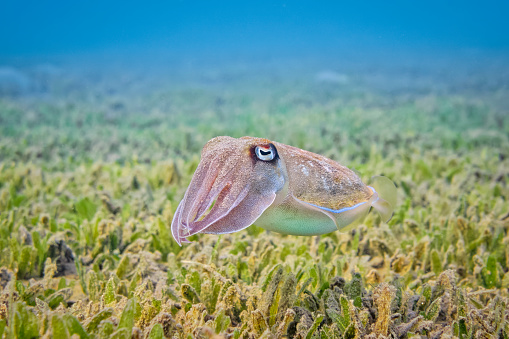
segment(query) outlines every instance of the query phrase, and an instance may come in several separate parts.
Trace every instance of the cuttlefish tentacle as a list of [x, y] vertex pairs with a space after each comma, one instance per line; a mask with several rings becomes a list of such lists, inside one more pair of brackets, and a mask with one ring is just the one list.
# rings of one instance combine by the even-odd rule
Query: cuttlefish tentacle
[[[208, 228], [219, 220], [227, 215], [238, 205], [245, 199], [249, 192], [249, 186], [244, 187], [237, 195], [232, 195], [231, 192], [233, 191], [231, 183], [225, 183], [221, 185], [219, 190], [216, 190], [217, 194], [212, 194], [198, 204], [193, 206], [193, 207], [197, 208], [197, 212], [191, 208], [188, 216], [185, 221], [182, 218], [185, 209], [177, 210], [176, 214], [178, 213], [172, 224], [172, 233], [177, 234], [177, 238], [181, 239], [203, 231]], [[208, 214], [204, 214], [209, 208], [210, 210]]]
[[378, 211], [384, 221], [389, 220], [396, 203], [396, 190], [393, 182], [384, 177], [374, 177], [372, 186], [366, 186], [353, 171], [323, 156], [265, 139], [246, 137], [236, 139], [229, 137], [217, 137], [208, 142], [203, 149], [201, 161], [182, 200], [175, 213], [171, 227], [173, 236], [180, 245], [186, 238], [197, 233], [223, 234], [239, 231], [254, 223], [261, 227], [281, 233], [300, 235], [314, 235], [327, 233], [343, 228], [357, 219], [362, 219], [372, 207]]
[[[199, 198], [195, 199], [191, 209], [197, 208], [196, 215], [196, 219], [202, 217], [205, 212], [210, 209], [215, 200], [222, 191], [233, 184], [242, 182], [241, 177], [240, 179], [234, 165], [225, 171], [221, 171], [222, 167], [220, 161], [221, 157], [219, 153], [208, 165], [208, 167], [213, 174], [209, 176], [211, 180], [208, 180], [206, 185], [202, 185], [197, 195]], [[208, 205], [203, 203], [208, 201]]]
[[[244, 140], [227, 137], [218, 137], [207, 143], [202, 152], [202, 160], [198, 167], [186, 193], [176, 212], [171, 226], [173, 235], [179, 244], [186, 238], [197, 233], [223, 233], [223, 229], [233, 231], [242, 229], [251, 225], [274, 201], [276, 193], [284, 184], [284, 178], [282, 172], [275, 163], [270, 164], [254, 162], [250, 155], [254, 150], [255, 145], [247, 144]], [[268, 141], [263, 139], [258, 140], [268, 147]]]
[[273, 202], [277, 194], [273, 193], [265, 196], [249, 195], [240, 203], [227, 215], [216, 223], [210, 225], [203, 233], [216, 234], [221, 234], [237, 232], [248, 227], [254, 223], [259, 217]]
[[189, 219], [196, 215], [196, 207], [199, 203], [204, 201], [205, 198], [210, 192], [217, 176], [219, 173], [219, 168], [210, 167], [213, 160], [209, 162], [200, 162], [196, 170], [192, 180], [187, 190], [183, 201], [187, 201], [187, 196], [191, 194], [195, 194], [191, 202], [192, 203], [186, 203], [182, 205], [184, 209], [183, 213], [187, 216], [186, 221], [189, 222]]
[[172, 235], [179, 245], [183, 242], [187, 241], [186, 240], [181, 234], [183, 231], [184, 226], [182, 225], [181, 220], [182, 207], [184, 203], [185, 199], [185, 196], [184, 198], [179, 204], [176, 210], [172, 221], [171, 228]]

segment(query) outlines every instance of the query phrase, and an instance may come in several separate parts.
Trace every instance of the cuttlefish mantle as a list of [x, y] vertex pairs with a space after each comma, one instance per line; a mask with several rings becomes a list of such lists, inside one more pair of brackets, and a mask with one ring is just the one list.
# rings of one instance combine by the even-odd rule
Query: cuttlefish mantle
[[391, 217], [396, 201], [396, 189], [392, 181], [385, 177], [373, 177], [372, 186], [366, 186], [353, 171], [323, 156], [294, 147], [260, 138], [248, 137], [236, 138], [221, 136], [210, 140], [203, 148], [199, 165], [184, 196], [176, 211], [171, 225], [172, 235], [179, 244], [187, 241], [187, 237], [199, 233], [220, 234], [237, 232], [253, 224], [269, 230], [285, 234], [300, 235], [319, 235], [341, 229], [366, 215], [372, 207], [378, 211], [384, 221], [388, 221]]

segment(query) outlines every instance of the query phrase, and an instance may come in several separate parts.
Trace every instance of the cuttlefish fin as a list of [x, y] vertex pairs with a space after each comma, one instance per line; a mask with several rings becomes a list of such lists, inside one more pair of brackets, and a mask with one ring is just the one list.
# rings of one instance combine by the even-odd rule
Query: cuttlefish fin
[[370, 205], [369, 201], [363, 202], [353, 206], [336, 210], [316, 205], [299, 199], [295, 197], [293, 197], [302, 207], [320, 212], [328, 216], [335, 224], [339, 231], [352, 223], [357, 220], [363, 220], [368, 213], [371, 205]]
[[394, 184], [391, 180], [386, 177], [382, 176], [374, 176], [371, 180], [371, 186], [374, 190], [378, 197], [373, 201], [372, 205], [379, 214], [384, 222], [388, 222], [392, 217], [394, 209], [396, 205], [397, 197], [397, 192], [396, 188]]
[[368, 186], [373, 193], [369, 200], [356, 204], [356, 205], [335, 210], [304, 201], [297, 198], [293, 197], [295, 201], [305, 208], [321, 212], [329, 216], [336, 225], [337, 229], [341, 230], [348, 226], [350, 230], [351, 227], [359, 224], [366, 216], [372, 206], [378, 212], [384, 222], [388, 222], [392, 218], [394, 207], [396, 204], [397, 192], [394, 183], [388, 178], [381, 176], [376, 176], [372, 178], [372, 186]]

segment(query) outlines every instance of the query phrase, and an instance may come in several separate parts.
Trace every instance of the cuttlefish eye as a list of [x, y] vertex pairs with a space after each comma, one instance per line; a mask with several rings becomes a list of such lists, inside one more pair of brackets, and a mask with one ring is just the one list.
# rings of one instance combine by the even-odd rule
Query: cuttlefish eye
[[263, 161], [270, 161], [272, 160], [276, 157], [277, 153], [275, 147], [271, 144], [267, 146], [256, 146], [255, 151], [257, 158]]

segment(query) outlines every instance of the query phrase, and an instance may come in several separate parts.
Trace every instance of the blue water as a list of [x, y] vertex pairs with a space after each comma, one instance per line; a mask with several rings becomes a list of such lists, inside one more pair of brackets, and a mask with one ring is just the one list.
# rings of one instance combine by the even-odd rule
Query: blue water
[[276, 57], [280, 55], [309, 55], [313, 53], [338, 53], [348, 50], [399, 50], [414, 49], [422, 51], [439, 50], [445, 51], [476, 50], [507, 51], [509, 47], [509, 1], [326, 1], [168, 1], [164, 2], [94, 1], [3, 1], [0, 11], [0, 58], [44, 57], [107, 52], [122, 54], [126, 52], [148, 56], [155, 51], [173, 56], [200, 55], [222, 56], [234, 54], [239, 56], [252, 55]]
[[2, 1], [0, 8], [0, 97], [30, 94], [58, 94], [65, 96], [76, 89], [92, 90], [105, 81], [112, 87], [125, 89], [127, 84], [136, 92], [144, 82], [144, 90], [150, 92], [170, 83], [177, 85], [195, 84], [216, 86], [223, 85], [225, 90], [257, 81], [270, 84], [282, 79], [290, 84], [299, 77], [308, 82], [318, 80], [326, 83], [367, 85], [378, 90], [394, 93], [404, 91], [415, 93], [469, 91], [479, 93], [509, 87], [509, 1], [373, 1], [170, 1], [162, 2], [104, 1]]

